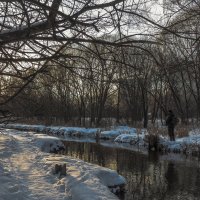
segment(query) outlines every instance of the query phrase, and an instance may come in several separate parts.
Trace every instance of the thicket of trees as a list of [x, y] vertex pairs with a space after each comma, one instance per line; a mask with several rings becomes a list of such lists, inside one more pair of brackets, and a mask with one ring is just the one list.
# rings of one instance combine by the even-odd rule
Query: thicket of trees
[[[1, 1], [0, 5], [1, 15], [0, 25], [1, 29], [0, 36], [0, 65], [0, 110], [3, 121], [10, 120], [11, 116], [30, 118], [37, 118], [51, 123], [55, 120], [78, 125], [100, 126], [104, 121], [109, 122], [109, 118], [114, 119], [118, 122], [129, 123], [143, 122], [143, 126], [146, 128], [150, 119], [154, 124], [156, 119], [162, 119], [169, 108], [174, 110], [185, 124], [191, 119], [199, 120], [200, 116], [200, 32], [199, 27], [200, 1], [178, 1], [115, 0], [111, 1], [85, 0], [81, 1], [53, 0], [36, 0], [32, 1], [22, 0], [12, 0], [10, 1]], [[151, 8], [157, 8], [159, 16], [155, 16], [155, 11]]]

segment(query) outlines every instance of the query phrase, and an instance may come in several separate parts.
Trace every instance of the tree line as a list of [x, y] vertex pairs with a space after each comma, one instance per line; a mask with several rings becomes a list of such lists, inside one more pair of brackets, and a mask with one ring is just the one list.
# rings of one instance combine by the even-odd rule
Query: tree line
[[[1, 27], [2, 31], [0, 35], [1, 54], [0, 99], [2, 119], [13, 116], [28, 118], [37, 118], [51, 123], [56, 120], [79, 125], [99, 126], [113, 119], [118, 123], [128, 123], [132, 124], [142, 122], [144, 127], [148, 126], [149, 121], [155, 123], [156, 119], [163, 120], [169, 108], [175, 111], [183, 123], [187, 123], [191, 120], [199, 120], [200, 114], [200, 93], [199, 36], [199, 1], [169, 1], [167, 4], [164, 0], [160, 6], [158, 1], [124, 1], [120, 0], [100, 2], [92, 1], [75, 1], [73, 5], [67, 1], [52, 1], [45, 2], [41, 1], [1, 1], [1, 7], [2, 15], [4, 19]], [[153, 17], [150, 9], [153, 5], [159, 6], [162, 11], [162, 17], [158, 18]]]

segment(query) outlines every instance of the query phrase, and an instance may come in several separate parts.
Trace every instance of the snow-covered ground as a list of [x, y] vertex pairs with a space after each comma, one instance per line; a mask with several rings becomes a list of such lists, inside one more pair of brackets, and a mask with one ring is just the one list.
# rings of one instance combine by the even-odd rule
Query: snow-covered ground
[[[119, 198], [109, 191], [111, 190], [107, 187], [115, 188], [125, 184], [125, 179], [115, 171], [84, 162], [80, 160], [70, 158], [65, 156], [47, 153], [58, 148], [64, 147], [61, 141], [57, 138], [50, 136], [39, 134], [35, 134], [32, 132], [23, 132], [15, 130], [2, 129], [0, 133], [0, 200], [43, 200], [109, 200], [114, 200]], [[66, 176], [62, 176], [54, 173], [56, 164], [62, 165], [66, 163]]]
[[[5, 128], [16, 129], [24, 131], [32, 131], [44, 133], [55, 136], [66, 138], [72, 137], [79, 138], [107, 139], [119, 143], [131, 143], [132, 145], [136, 145], [140, 147], [148, 146], [146, 138], [149, 134], [147, 130], [143, 129], [138, 131], [134, 128], [126, 126], [111, 127], [110, 130], [106, 130], [94, 128], [67, 127], [49, 126], [49, 127], [41, 125], [35, 125], [13, 124], [9, 124], [5, 125], [1, 124], [0, 127]], [[189, 154], [196, 153], [200, 152], [200, 129], [192, 130], [187, 137], [177, 138], [176, 137], [176, 141], [169, 141], [168, 137], [159, 136], [159, 143], [165, 151], [176, 152], [183, 152]]]

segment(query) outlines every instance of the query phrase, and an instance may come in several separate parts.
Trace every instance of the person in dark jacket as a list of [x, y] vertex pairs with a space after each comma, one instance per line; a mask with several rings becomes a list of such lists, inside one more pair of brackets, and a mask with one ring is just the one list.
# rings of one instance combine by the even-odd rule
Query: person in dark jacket
[[172, 110], [170, 110], [169, 109], [168, 114], [166, 121], [166, 125], [168, 126], [168, 134], [170, 138], [170, 141], [175, 141], [175, 138], [174, 129], [178, 121], [177, 120], [177, 119], [174, 114]]

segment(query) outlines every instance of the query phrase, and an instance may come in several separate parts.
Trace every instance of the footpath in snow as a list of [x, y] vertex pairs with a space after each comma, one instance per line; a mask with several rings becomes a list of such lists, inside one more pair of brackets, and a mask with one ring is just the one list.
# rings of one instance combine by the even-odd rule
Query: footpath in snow
[[[117, 186], [121, 186], [125, 184], [125, 179], [115, 171], [95, 165], [83, 162], [84, 161], [69, 158], [65, 156], [47, 153], [53, 149], [62, 147], [62, 142], [57, 138], [40, 134], [34, 134], [31, 132], [23, 132], [15, 130], [1, 129], [0, 136], [0, 200], [39, 200], [91, 200], [114, 200], [119, 199], [112, 192], [111, 194], [109, 187], [114, 188]], [[59, 176], [59, 174], [55, 174], [55, 164], [66, 164], [66, 176]]]
[[[31, 131], [43, 133], [54, 136], [58, 137], [67, 138], [71, 137], [76, 138], [82, 138], [105, 139], [120, 143], [128, 143], [139, 146], [139, 147], [144, 148], [142, 147], [148, 148], [148, 143], [147, 139], [149, 135], [148, 131], [144, 129], [139, 133], [137, 132], [136, 128], [125, 126], [119, 126], [106, 131], [101, 129], [93, 128], [66, 127], [56, 126], [33, 125], [15, 124], [1, 124], [0, 127], [5, 128], [22, 130], [23, 131]], [[159, 144], [162, 150], [166, 152], [182, 152], [187, 154], [200, 155], [200, 130], [197, 129], [189, 132], [188, 136], [180, 138], [176, 138], [176, 141], [169, 141], [169, 138], [159, 135]]]

